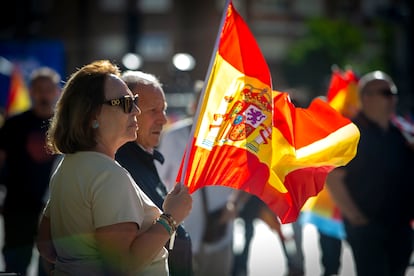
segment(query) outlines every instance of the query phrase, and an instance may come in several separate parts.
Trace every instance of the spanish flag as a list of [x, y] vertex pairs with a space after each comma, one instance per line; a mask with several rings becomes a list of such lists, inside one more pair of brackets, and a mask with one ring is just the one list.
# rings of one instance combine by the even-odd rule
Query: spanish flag
[[207, 185], [218, 185], [246, 191], [259, 197], [285, 223], [295, 221], [302, 206], [308, 198], [315, 195], [322, 189], [327, 175], [333, 168], [347, 164], [355, 155], [359, 136], [358, 128], [323, 101], [315, 99], [307, 109], [295, 108], [286, 92], [273, 91], [269, 69], [253, 36], [248, 27], [229, 0], [222, 22], [208, 73], [189, 140], [178, 175], [177, 180], [188, 186], [191, 193]]
[[25, 83], [23, 76], [21, 72], [17, 66], [14, 66], [11, 75], [10, 85], [9, 92], [6, 104], [5, 109], [7, 116], [9, 116], [25, 111], [31, 107], [31, 101], [28, 90]]

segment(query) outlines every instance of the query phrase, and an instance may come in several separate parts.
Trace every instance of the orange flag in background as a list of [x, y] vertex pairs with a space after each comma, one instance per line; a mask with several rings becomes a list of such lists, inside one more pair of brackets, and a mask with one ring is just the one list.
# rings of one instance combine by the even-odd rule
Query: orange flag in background
[[269, 69], [251, 32], [230, 1], [228, 5], [207, 78], [189, 141], [177, 180], [188, 186], [191, 192], [208, 185], [218, 185], [243, 190], [259, 197], [285, 223], [295, 221], [302, 206], [308, 198], [315, 195], [322, 189], [327, 175], [333, 168], [347, 164], [355, 155], [359, 136], [358, 128], [322, 100], [316, 99], [307, 109], [297, 108], [292, 104], [287, 93], [273, 91]]
[[10, 87], [8, 96], [5, 108], [7, 116], [8, 116], [25, 111], [31, 107], [31, 101], [28, 90], [26, 87], [24, 79], [22, 74], [18, 67], [14, 66], [11, 74]]
[[358, 78], [352, 70], [347, 70], [343, 72], [338, 69], [334, 69], [332, 73], [331, 79], [327, 94], [327, 101], [332, 107], [343, 115], [348, 118], [353, 118], [357, 114], [360, 109], [360, 104], [358, 92], [357, 88], [358, 82]]

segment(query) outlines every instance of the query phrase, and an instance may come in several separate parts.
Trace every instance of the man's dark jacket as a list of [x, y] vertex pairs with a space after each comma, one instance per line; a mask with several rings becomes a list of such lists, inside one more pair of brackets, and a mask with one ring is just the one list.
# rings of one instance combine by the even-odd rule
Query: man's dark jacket
[[[161, 181], [154, 163], [154, 159], [158, 161], [162, 164], [164, 162], [164, 158], [160, 152], [156, 150], [151, 154], [144, 150], [135, 142], [128, 142], [119, 149], [116, 154], [116, 159], [120, 164], [122, 166], [128, 170], [135, 181], [144, 193], [162, 210], [162, 205], [167, 192], [165, 185]], [[193, 274], [192, 269], [192, 261], [191, 240], [188, 234], [182, 225], [180, 225], [177, 230], [177, 235], [175, 241], [173, 250], [170, 251], [168, 261], [169, 265], [170, 275], [184, 276]], [[168, 247], [168, 242], [166, 246]]]

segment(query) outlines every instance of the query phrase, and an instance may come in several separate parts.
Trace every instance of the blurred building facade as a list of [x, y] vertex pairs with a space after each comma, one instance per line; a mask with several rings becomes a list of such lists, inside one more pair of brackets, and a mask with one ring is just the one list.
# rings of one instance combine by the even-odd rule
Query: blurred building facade
[[[16, 0], [10, 1], [8, 10], [4, 9], [0, 18], [0, 43], [15, 41], [21, 42], [45, 40], [56, 40], [62, 42], [64, 46], [65, 74], [69, 74], [79, 67], [95, 59], [109, 59], [121, 65], [123, 57], [128, 53], [139, 55], [141, 65], [139, 69], [153, 73], [160, 77], [172, 109], [185, 107], [194, 79], [205, 79], [223, 11], [224, 0], [35, 0]], [[289, 57], [288, 52], [307, 32], [307, 20], [314, 17], [341, 18], [360, 28], [363, 34], [364, 51], [367, 59], [374, 58], [370, 56], [386, 48], [384, 57], [389, 70], [399, 84], [401, 93], [404, 99], [402, 108], [409, 109], [414, 105], [412, 38], [413, 29], [412, 10], [412, 1], [408, 0], [233, 0], [236, 7], [251, 29], [265, 56], [272, 74], [275, 89], [280, 90], [291, 88], [290, 79], [296, 79], [284, 70], [283, 64]], [[172, 57], [177, 53], [188, 53], [195, 59], [195, 67], [188, 71], [180, 71], [172, 64]], [[391, 28], [393, 45], [384, 45], [384, 39], [373, 23], [378, 17]], [[322, 72], [326, 79], [320, 79], [321, 91], [310, 92], [316, 95], [323, 93], [323, 82], [329, 78], [330, 69], [326, 67], [326, 72]], [[316, 65], [308, 64], [310, 71]]]

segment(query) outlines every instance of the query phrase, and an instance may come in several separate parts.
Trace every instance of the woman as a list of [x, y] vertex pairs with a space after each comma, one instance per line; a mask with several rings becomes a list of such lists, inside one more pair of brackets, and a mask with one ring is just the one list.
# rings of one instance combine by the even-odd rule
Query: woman
[[178, 185], [166, 196], [162, 213], [138, 187], [128, 172], [114, 160], [116, 150], [126, 142], [135, 140], [138, 127], [136, 116], [140, 114], [137, 104], [138, 96], [133, 95], [121, 79], [118, 67], [108, 61], [96, 61], [81, 68], [71, 76], [64, 88], [48, 131], [48, 147], [52, 152], [65, 154], [63, 161], [59, 164], [50, 181], [50, 198], [41, 219], [37, 244], [40, 254], [55, 265], [54, 275], [168, 275], [167, 250], [163, 247], [175, 232], [177, 226], [190, 212], [192, 199], [185, 187]]

